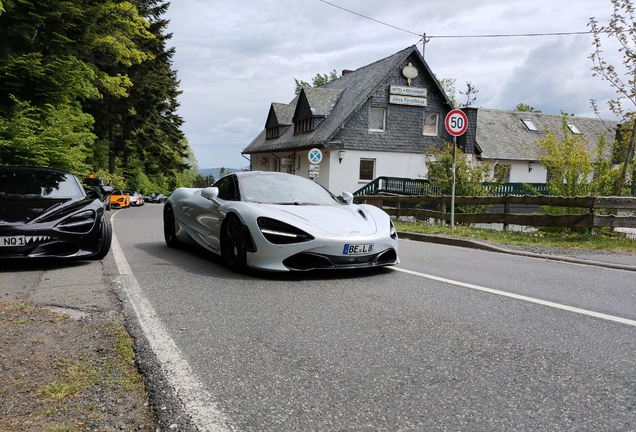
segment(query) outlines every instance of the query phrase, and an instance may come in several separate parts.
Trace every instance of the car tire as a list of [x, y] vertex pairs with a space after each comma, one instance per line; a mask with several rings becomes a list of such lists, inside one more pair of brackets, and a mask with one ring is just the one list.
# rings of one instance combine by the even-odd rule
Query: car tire
[[100, 240], [100, 247], [98, 252], [90, 258], [96, 260], [102, 260], [108, 253], [110, 249], [112, 241], [112, 225], [109, 216], [105, 213], [103, 213], [102, 218], [100, 230], [101, 231]]
[[233, 215], [229, 215], [223, 225], [221, 242], [222, 256], [224, 261], [229, 269], [235, 272], [240, 273], [244, 272], [247, 268], [246, 261], [246, 256], [245, 235], [243, 225], [239, 219]]
[[172, 248], [179, 248], [181, 244], [176, 235], [176, 223], [173, 210], [170, 205], [166, 205], [164, 209], [163, 215], [164, 229], [164, 238], [167, 245]]

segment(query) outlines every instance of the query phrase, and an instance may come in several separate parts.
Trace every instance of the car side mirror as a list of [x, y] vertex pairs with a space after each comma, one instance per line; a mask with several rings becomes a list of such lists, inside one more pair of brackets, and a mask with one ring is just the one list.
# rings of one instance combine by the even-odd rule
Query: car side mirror
[[203, 189], [202, 188], [201, 194], [203, 197], [211, 201], [215, 201], [218, 196], [220, 190], [216, 187], [207, 187]]
[[351, 205], [353, 202], [353, 194], [349, 192], [343, 191], [342, 194], [342, 196], [347, 205]]
[[103, 195], [108, 195], [112, 194], [113, 190], [113, 187], [109, 185], [101, 185], [100, 188], [102, 192]]

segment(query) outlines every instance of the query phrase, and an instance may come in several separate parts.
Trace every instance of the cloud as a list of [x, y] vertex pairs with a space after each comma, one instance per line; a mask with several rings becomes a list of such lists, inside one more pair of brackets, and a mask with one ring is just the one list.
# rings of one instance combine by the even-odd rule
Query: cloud
[[212, 134], [219, 133], [226, 133], [232, 135], [244, 136], [248, 135], [255, 125], [252, 119], [237, 117], [224, 124], [218, 124], [212, 128], [205, 131]]

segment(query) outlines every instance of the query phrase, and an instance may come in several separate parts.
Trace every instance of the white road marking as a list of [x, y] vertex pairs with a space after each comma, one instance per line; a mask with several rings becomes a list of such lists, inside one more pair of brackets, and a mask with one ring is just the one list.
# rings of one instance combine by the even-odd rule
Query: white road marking
[[567, 311], [585, 315], [611, 321], [636, 327], [636, 321], [583, 309], [543, 300], [484, 287], [476, 285], [457, 281], [397, 267], [392, 267], [393, 270], [441, 282], [463, 287], [488, 293], [507, 297]]
[[228, 418], [220, 411], [214, 397], [206, 391], [203, 384], [196, 376], [177, 345], [171, 338], [161, 322], [149, 301], [144, 295], [123, 253], [113, 230], [113, 235], [111, 249], [114, 255], [120, 275], [117, 279], [121, 284], [153, 351], [157, 358], [169, 383], [173, 387], [182, 403], [186, 412], [190, 417], [198, 430], [214, 432], [227, 432], [235, 430]]

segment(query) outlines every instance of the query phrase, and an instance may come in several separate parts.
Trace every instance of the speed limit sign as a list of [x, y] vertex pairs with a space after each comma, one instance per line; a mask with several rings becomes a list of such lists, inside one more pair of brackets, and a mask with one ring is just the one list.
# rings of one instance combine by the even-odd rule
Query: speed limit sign
[[458, 109], [452, 109], [447, 115], [445, 119], [445, 125], [447, 130], [451, 135], [455, 136], [459, 136], [465, 133], [467, 129], [468, 125], [468, 120], [466, 114], [462, 111]]

